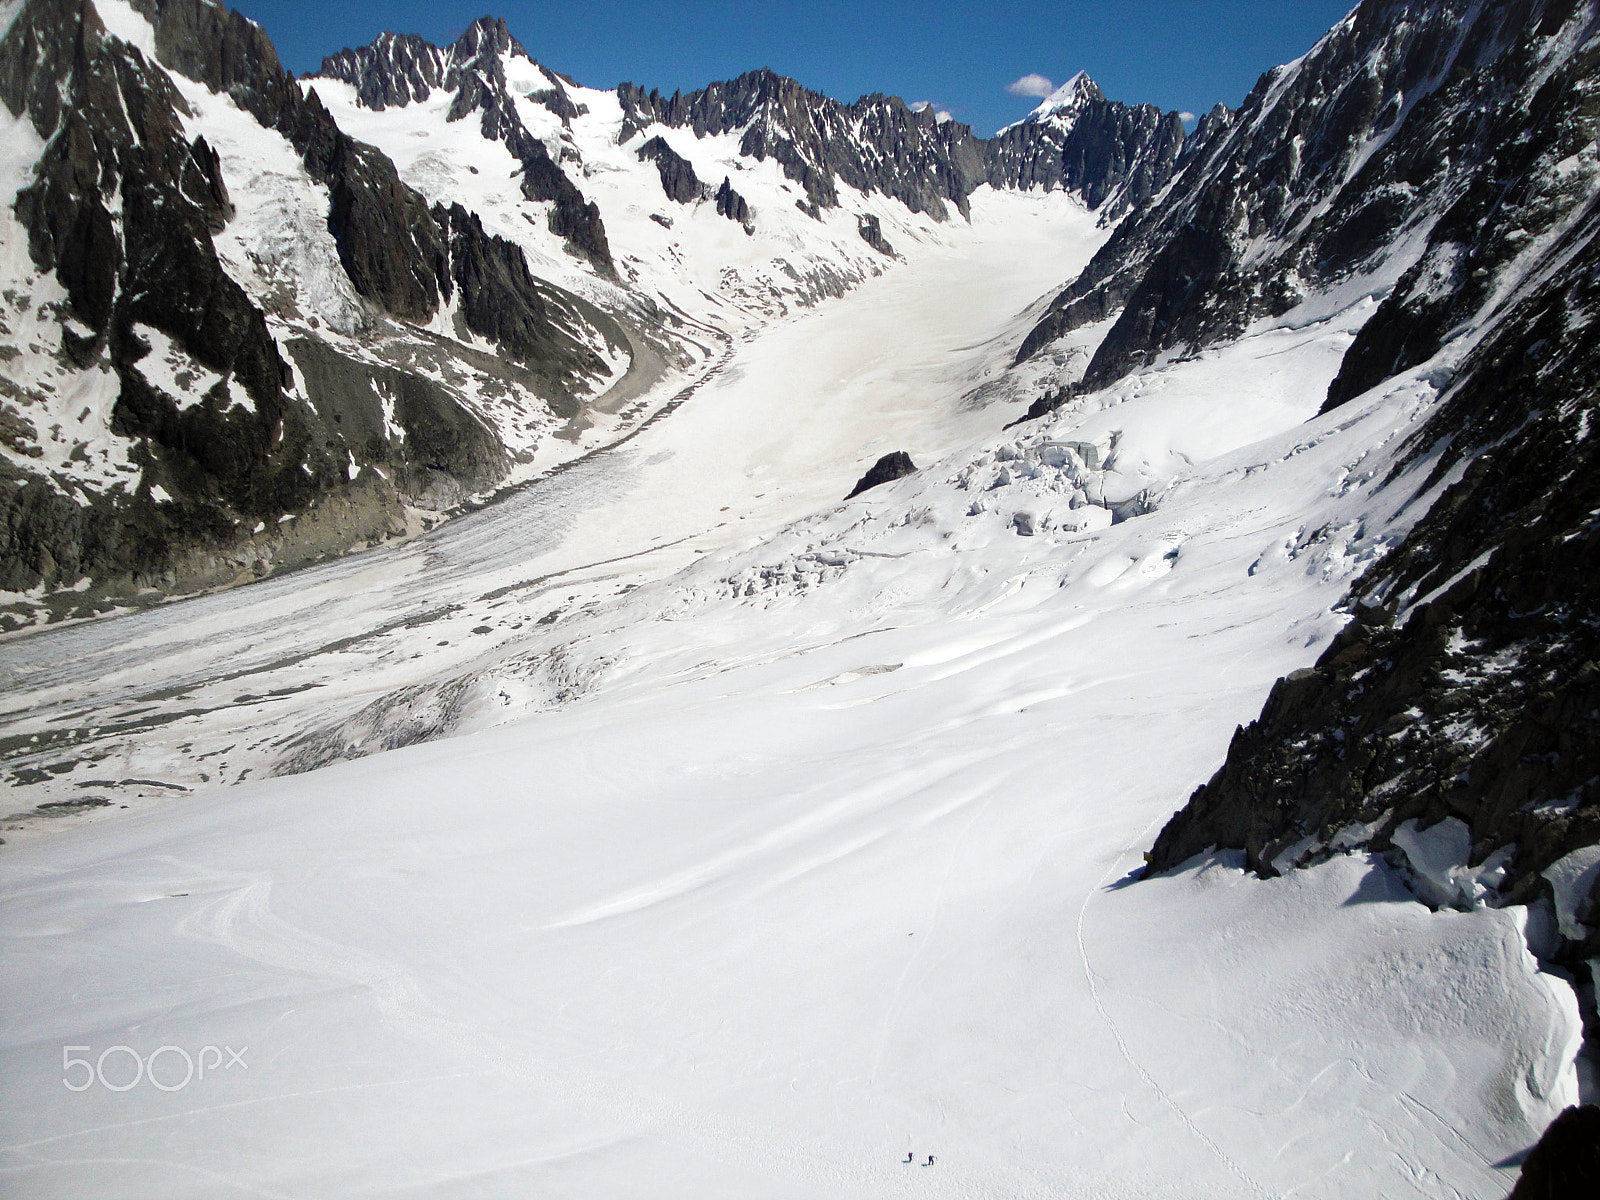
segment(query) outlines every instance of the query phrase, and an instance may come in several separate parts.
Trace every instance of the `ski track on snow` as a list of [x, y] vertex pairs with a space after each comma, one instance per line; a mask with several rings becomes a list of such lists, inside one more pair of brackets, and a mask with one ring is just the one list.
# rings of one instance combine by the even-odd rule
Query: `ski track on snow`
[[1100, 979], [1090, 962], [1085, 942], [1084, 930], [1090, 903], [1129, 861], [1138, 846], [1147, 844], [1167, 818], [1163, 816], [1147, 824], [1134, 839], [1126, 844], [1094, 886], [1087, 890], [1078, 911], [1075, 928], [1077, 950], [1084, 977], [1098, 1016], [1112, 1037], [1121, 1056], [1150, 1090], [1180, 1121], [1185, 1129], [1258, 1196], [1270, 1198], [1273, 1194], [1248, 1173], [1208, 1135], [1198, 1128], [1185, 1110], [1165, 1090], [1146, 1067], [1135, 1058], [1106, 1006], [1100, 988]]

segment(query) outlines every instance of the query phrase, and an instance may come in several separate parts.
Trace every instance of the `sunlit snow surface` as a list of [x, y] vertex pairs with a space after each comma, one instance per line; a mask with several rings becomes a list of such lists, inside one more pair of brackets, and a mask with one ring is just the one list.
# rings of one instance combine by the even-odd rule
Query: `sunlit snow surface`
[[[1220, 858], [1155, 881], [1128, 882], [1160, 824], [1211, 771], [1278, 676], [1313, 661], [1344, 618], [1330, 607], [1400, 529], [1407, 481], [1373, 495], [1394, 446], [1436, 398], [1419, 373], [1324, 418], [1312, 417], [1370, 300], [1313, 323], [1258, 328], [1234, 346], [1146, 372], [1040, 422], [999, 434], [1018, 403], [980, 407], [1031, 321], [1017, 312], [1073, 268], [1041, 255], [1093, 249], [1084, 213], [1036, 225], [1038, 199], [984, 198], [970, 234], [739, 344], [721, 374], [610, 457], [411, 544], [230, 593], [7, 644], [13, 694], [43, 722], [78, 712], [203, 711], [149, 728], [99, 770], [172, 781], [249, 752], [264, 769], [310, 733], [365, 754], [362, 705], [459, 683], [450, 738], [304, 775], [213, 790], [5, 847], [2, 1187], [31, 1196], [733, 1197], [1504, 1196], [1519, 1152], [1575, 1093], [1568, 1067], [1579, 1029], [1570, 987], [1539, 972], [1522, 944], [1519, 910], [1430, 913], [1378, 863], [1352, 857], [1262, 883]], [[63, 1055], [94, 1060], [111, 1047], [241, 1050], [245, 1063], [176, 1088], [67, 1089]], [[924, 470], [842, 506], [836, 500], [878, 453], [905, 448]], [[132, 1074], [120, 1051], [103, 1068], [114, 1085]], [[181, 1079], [179, 1055], [166, 1051], [157, 1079]]]

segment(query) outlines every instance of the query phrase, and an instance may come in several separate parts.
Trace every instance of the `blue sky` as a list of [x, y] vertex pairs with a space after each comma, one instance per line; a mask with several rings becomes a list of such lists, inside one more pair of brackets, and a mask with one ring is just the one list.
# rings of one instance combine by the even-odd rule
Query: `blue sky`
[[1085, 69], [1112, 98], [1201, 113], [1218, 101], [1238, 105], [1263, 69], [1301, 55], [1353, 4], [1352, 0], [1017, 0], [856, 3], [734, 0], [546, 0], [244, 0], [236, 6], [266, 27], [287, 67], [301, 74], [315, 69], [324, 54], [369, 41], [383, 30], [420, 33], [436, 43], [448, 42], [485, 11], [504, 17], [535, 58], [589, 86], [611, 87], [624, 79], [671, 93], [765, 65], [843, 101], [876, 91], [934, 102], [984, 135], [1024, 115], [1038, 101], [1008, 93], [1006, 86], [1031, 73], [1058, 83]]

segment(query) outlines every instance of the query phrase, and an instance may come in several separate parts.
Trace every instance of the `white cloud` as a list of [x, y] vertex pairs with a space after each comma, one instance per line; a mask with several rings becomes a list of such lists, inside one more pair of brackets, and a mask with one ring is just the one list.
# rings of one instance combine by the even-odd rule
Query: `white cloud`
[[1182, 111], [1178, 113], [1180, 120], [1186, 124], [1195, 122], [1197, 118], [1195, 113], [1187, 111]]
[[1029, 73], [1007, 85], [1006, 91], [1012, 95], [1044, 98], [1055, 92], [1055, 85], [1046, 77], [1037, 73]]
[[933, 109], [937, 120], [941, 123], [953, 119], [949, 111], [937, 106], [936, 102], [929, 100], [923, 100], [910, 103], [910, 108], [914, 111], [920, 112]]

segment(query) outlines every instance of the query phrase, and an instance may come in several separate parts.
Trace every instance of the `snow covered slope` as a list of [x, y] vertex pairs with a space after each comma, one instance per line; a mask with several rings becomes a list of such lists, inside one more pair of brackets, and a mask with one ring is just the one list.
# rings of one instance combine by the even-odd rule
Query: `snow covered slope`
[[[1502, 1195], [1506, 1162], [1575, 1094], [1576, 999], [1524, 947], [1521, 909], [1435, 915], [1380, 860], [1342, 859], [1267, 885], [1225, 858], [1131, 887], [1142, 849], [1276, 678], [1311, 661], [1344, 621], [1331, 607], [1408, 520], [1399, 491], [1374, 487], [1386, 448], [1431, 412], [1437, 393], [1413, 377], [1336, 415], [1314, 415], [1364, 307], [1307, 327], [1264, 324], [1233, 348], [1137, 376], [996, 441], [991, 434], [928, 464], [920, 473], [742, 544], [729, 531], [686, 571], [626, 574], [596, 590], [508, 593], [497, 612], [525, 624], [456, 688], [455, 732], [477, 732], [307, 774], [170, 802], [14, 853], [7, 871], [7, 1094], [0, 1162], [14, 1188], [36, 1195]], [[62, 1087], [62, 1044], [119, 1086], [160, 1046], [241, 1050], [248, 1065], [165, 1091]], [[697, 465], [675, 430], [707, 391], [633, 443], [663, 482]], [[600, 504], [569, 536], [576, 547], [615, 545], [627, 504]], [[760, 395], [763, 338], [729, 365]], [[390, 653], [417, 654], [444, 627], [394, 633]], [[183, 1059], [169, 1050], [153, 1068], [162, 1086], [176, 1087]], [[440, 571], [466, 525], [435, 534]], [[1003, 362], [1026, 320], [989, 352]], [[361, 721], [330, 747], [360, 746]]]
[[[1048, 286], [1060, 261], [1084, 260], [1102, 235], [1081, 205], [985, 190], [974, 197], [973, 222], [953, 225], [904, 264], [825, 306], [800, 310], [739, 342], [726, 363], [703, 382], [666, 400], [671, 412], [615, 449], [597, 453], [439, 532], [414, 542], [231, 593], [14, 642], [3, 655], [7, 783], [20, 804], [99, 795], [125, 802], [277, 769], [295, 740], [319, 735], [368, 706], [394, 711], [405, 729], [385, 731], [387, 744], [427, 736], [426, 706], [403, 699], [528, 649], [535, 621], [555, 609], [567, 611], [838, 502], [864, 467], [891, 446], [905, 447], [923, 464], [1002, 424], [1015, 401], [1004, 367], [1027, 325], [1016, 313]], [[163, 678], [156, 695], [147, 685], [154, 670]], [[129, 782], [107, 788], [108, 773]]]

